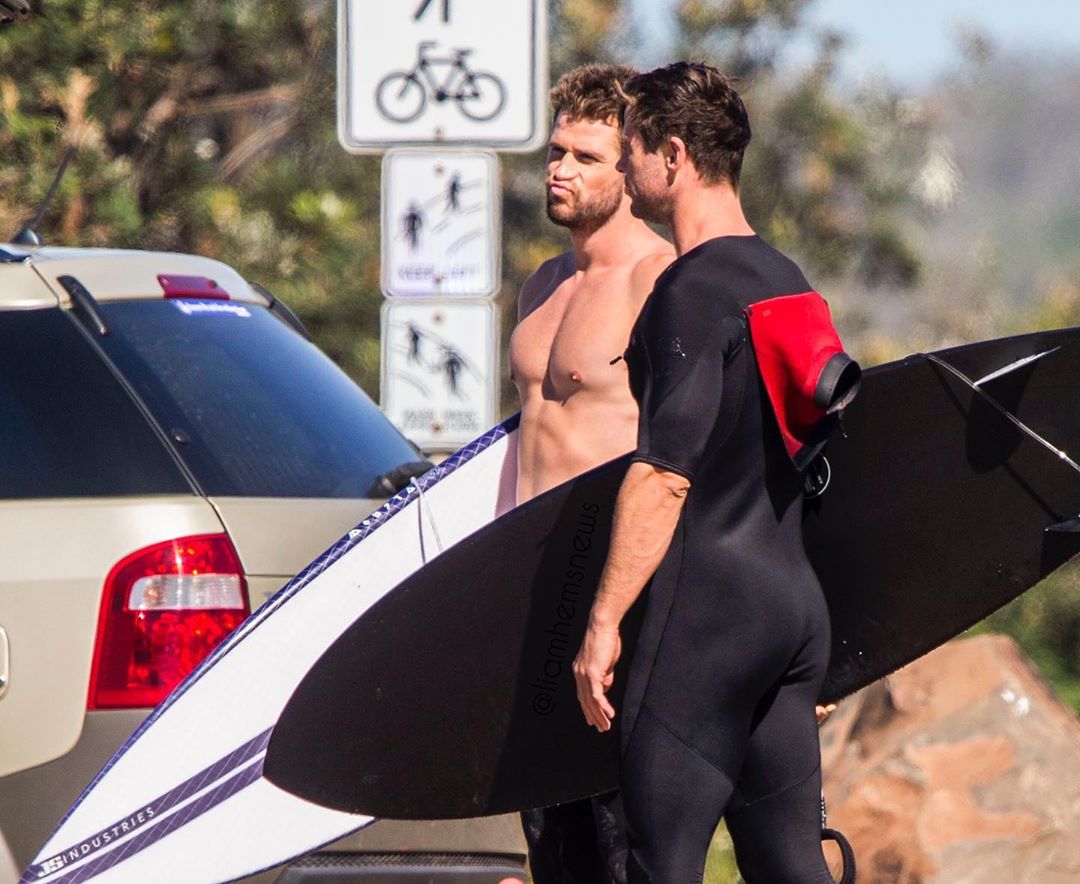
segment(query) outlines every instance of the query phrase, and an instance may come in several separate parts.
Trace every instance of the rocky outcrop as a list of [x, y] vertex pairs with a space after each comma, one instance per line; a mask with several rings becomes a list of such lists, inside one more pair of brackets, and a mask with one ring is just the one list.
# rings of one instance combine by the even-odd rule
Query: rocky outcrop
[[1010, 882], [1049, 884], [1080, 881], [1080, 720], [1055, 697], [1010, 639], [1000, 636], [983, 636], [952, 642], [844, 702], [822, 729], [822, 751], [830, 825], [847, 834], [859, 860], [859, 884], [964, 884]]

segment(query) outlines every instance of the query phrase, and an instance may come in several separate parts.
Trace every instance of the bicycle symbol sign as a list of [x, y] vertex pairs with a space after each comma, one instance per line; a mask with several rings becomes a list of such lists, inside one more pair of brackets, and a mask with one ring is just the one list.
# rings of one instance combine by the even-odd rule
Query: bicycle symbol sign
[[465, 2], [374, 2], [370, 0], [341, 0], [339, 7], [339, 138], [346, 149], [356, 152], [379, 151], [396, 146], [471, 145], [518, 151], [530, 150], [542, 143], [546, 133], [543, 101], [546, 91], [546, 2], [542, 0], [472, 0]]
[[[456, 49], [450, 57], [433, 57], [428, 51], [437, 44], [433, 41], [424, 41], [419, 45], [415, 64], [410, 71], [394, 71], [381, 80], [376, 90], [376, 103], [381, 114], [387, 119], [401, 123], [410, 122], [422, 114], [430, 102], [455, 101], [461, 113], [472, 120], [485, 121], [494, 118], [503, 108], [505, 101], [505, 87], [500, 79], [488, 71], [471, 71], [465, 58], [472, 50]], [[435, 72], [440, 68], [447, 68], [440, 75]]]

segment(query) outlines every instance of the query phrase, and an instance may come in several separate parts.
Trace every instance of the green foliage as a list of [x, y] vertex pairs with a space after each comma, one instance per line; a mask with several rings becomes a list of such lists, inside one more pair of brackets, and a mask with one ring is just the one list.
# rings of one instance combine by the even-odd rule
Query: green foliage
[[[126, 0], [44, 0], [31, 20], [0, 29], [0, 238], [12, 235], [35, 210], [67, 148], [79, 150], [41, 227], [49, 243], [189, 251], [222, 259], [273, 291], [300, 314], [321, 347], [373, 395], [379, 376], [379, 161], [345, 155], [335, 137], [335, 4], [328, 0]], [[913, 217], [912, 188], [936, 120], [916, 103], [883, 85], [844, 97], [834, 86], [835, 62], [844, 46], [834, 35], [820, 35], [814, 62], [799, 72], [779, 71], [780, 52], [793, 36], [806, 33], [802, 17], [814, 0], [681, 0], [676, 5], [678, 44], [672, 56], [706, 59], [737, 78], [755, 128], [741, 187], [750, 222], [772, 243], [798, 257], [823, 290], [833, 291], [842, 279], [859, 293], [848, 302], [869, 306], [866, 291], [907, 289], [926, 278], [923, 259], [904, 220]], [[970, 340], [1006, 332], [1075, 324], [1080, 313], [1075, 244], [1078, 210], [1069, 202], [1036, 235], [1050, 257], [1071, 262], [1033, 302], [1020, 306], [958, 296], [988, 290], [981, 275], [996, 273], [991, 261], [931, 280], [935, 309], [927, 328], [902, 341], [880, 333], [870, 309], [849, 307], [841, 322], [847, 332], [866, 331], [857, 346], [871, 362], [941, 345], [943, 335]], [[977, 627], [1011, 634], [1071, 706], [1080, 713], [1080, 567], [1071, 567], [1049, 579]], [[543, 152], [501, 158], [504, 194], [503, 333], [508, 336], [515, 319], [516, 292], [537, 264], [569, 246], [564, 232], [548, 223], [543, 212]], [[625, 0], [550, 0], [552, 78], [582, 61], [628, 60]], [[1037, 152], [1019, 149], [999, 130], [971, 140], [988, 166], [1029, 157], [1038, 189], [1008, 166], [1014, 189], [988, 189], [1004, 206], [973, 204], [953, 224], [964, 229], [984, 217], [1001, 216], [1015, 237], [1016, 221], [1061, 192], [1041, 141]], [[1061, 103], [1048, 109], [1019, 91], [1013, 65], [995, 73], [982, 51], [983, 79], [959, 93], [954, 103], [995, 105], [1012, 96], [994, 119], [1019, 117], [1026, 132], [1040, 133], [1046, 121], [1075, 117], [1056, 67], [1036, 91]], [[729, 839], [721, 828], [708, 858], [707, 882], [738, 881]], [[959, 250], [945, 218], [935, 233], [953, 259]], [[503, 412], [517, 408], [513, 385], [504, 384]]]
[[[377, 384], [379, 170], [376, 159], [349, 157], [335, 139], [335, 5], [328, 0], [293, 0], [267, 5], [248, 0], [137, 0], [119, 5], [93, 0], [50, 0], [38, 16], [0, 33], [0, 227], [9, 235], [32, 214], [65, 150], [74, 145], [79, 151], [42, 226], [48, 242], [190, 251], [221, 258], [289, 300], [311, 327], [319, 343], [371, 392]], [[685, 0], [677, 6], [682, 46], [745, 78], [756, 130], [743, 185], [751, 220], [778, 245], [797, 254], [814, 273], [861, 272], [864, 279], [909, 282], [919, 265], [891, 214], [908, 193], [879, 174], [884, 109], [871, 116], [845, 105], [828, 91], [835, 43], [824, 44], [820, 62], [791, 83], [774, 76], [776, 56], [811, 0]], [[546, 222], [542, 209], [542, 152], [526, 156], [504, 156], [504, 333], [511, 331], [518, 286], [540, 261], [566, 247], [565, 233]], [[627, 57], [624, 0], [550, 0], [552, 77], [583, 61]], [[513, 390], [507, 384], [505, 408], [513, 409]]]
[[[226, 260], [295, 307], [324, 349], [371, 393], [377, 389], [379, 366], [379, 162], [344, 154], [335, 138], [335, 4], [329, 0], [128, 0], [46, 0], [29, 20], [0, 29], [0, 235], [10, 236], [34, 213], [66, 151], [78, 151], [40, 228], [49, 243], [189, 251]], [[755, 126], [741, 187], [751, 223], [773, 243], [797, 257], [827, 292], [856, 351], [871, 362], [962, 340], [1075, 322], [1080, 313], [1072, 232], [1078, 215], [1054, 171], [1073, 158], [1067, 89], [1057, 88], [1064, 70], [995, 62], [991, 47], [972, 42], [969, 79], [960, 78], [934, 103], [914, 101], [882, 85], [844, 96], [834, 86], [835, 62], [844, 45], [834, 34], [818, 34], [814, 62], [797, 71], [780, 67], [782, 50], [796, 35], [806, 36], [804, 14], [814, 0], [678, 0], [676, 57], [705, 58], [737, 78]], [[516, 292], [532, 268], [568, 246], [565, 232], [548, 223], [543, 212], [543, 153], [501, 157], [504, 197], [503, 331], [514, 325]], [[1079, 708], [1076, 582], [1056, 578], [990, 619], [987, 626], [1012, 633]], [[583, 61], [632, 59], [626, 0], [549, 0], [552, 77]], [[1011, 248], [1038, 240], [1041, 287], [1025, 305], [1007, 301], [1003, 266], [1036, 278], [1029, 268], [1002, 261], [997, 247], [961, 237], [986, 218], [1002, 218]], [[935, 144], [945, 121], [977, 135], [966, 152], [957, 132], [957, 160], [972, 178], [1007, 167], [1007, 178], [981, 191], [997, 203], [955, 200], [959, 180], [951, 152]], [[906, 290], [920, 281], [924, 293], [907, 299], [923, 320], [903, 341], [881, 331], [878, 293]], [[1037, 153], [1016, 148], [1000, 121], [1046, 134]], [[945, 250], [930, 274], [911, 236], [913, 218], [926, 230], [921, 247]], [[1044, 203], [1057, 207], [1041, 226], [1014, 224]], [[504, 384], [504, 412], [517, 407], [513, 387]]]
[[742, 884], [743, 880], [739, 874], [735, 859], [733, 845], [725, 824], [721, 823], [713, 838], [707, 855], [703, 881], [707, 884]]
[[[743, 173], [741, 192], [750, 223], [775, 245], [797, 257], [813, 279], [850, 277], [864, 287], [913, 285], [920, 277], [921, 262], [903, 224], [903, 214], [912, 203], [910, 170], [925, 151], [926, 121], [910, 114], [903, 98], [886, 88], [844, 100], [833, 88], [834, 64], [843, 44], [831, 34], [821, 38], [816, 61], [799, 74], [777, 73], [783, 46], [802, 29], [802, 16], [813, 0], [681, 0], [675, 7], [678, 35], [674, 56], [707, 60], [736, 77], [749, 109], [754, 132]], [[503, 316], [504, 336], [513, 328], [516, 290], [540, 261], [568, 247], [566, 234], [546, 221], [542, 212], [542, 154], [503, 158], [505, 205]], [[626, 61], [625, 35], [616, 24], [627, 5], [616, 0], [553, 0], [548, 6], [552, 13], [552, 79], [581, 61]], [[503, 411], [516, 408], [516, 393], [510, 385], [503, 385]]]
[[919, 279], [921, 261], [902, 224], [903, 211], [912, 204], [909, 173], [913, 159], [924, 149], [926, 126], [905, 113], [903, 97], [885, 89], [842, 99], [833, 86], [835, 62], [843, 47], [842, 39], [829, 32], [818, 36], [816, 60], [801, 72], [780, 71], [779, 60], [784, 46], [803, 29], [802, 17], [813, 0], [683, 0], [675, 7], [680, 29], [679, 57], [707, 59], [735, 78], [747, 104], [754, 134], [747, 156], [741, 190], [749, 221], [774, 245], [797, 256], [813, 276], [852, 276], [865, 286], [894, 285], [909, 287]]
[[607, 59], [612, 39], [616, 31], [620, 16], [626, 12], [622, 0], [550, 0], [549, 5], [551, 67], [556, 76], [578, 65]]
[[190, 251], [226, 260], [285, 299], [301, 314], [324, 349], [371, 392], [378, 383], [378, 210], [379, 176], [377, 159], [348, 157], [337, 144], [335, 134], [335, 5], [328, 0], [258, 3], [253, 0], [105, 3], [96, 0], [51, 0], [36, 18], [0, 33], [0, 228], [9, 237], [35, 210], [63, 153], [72, 145], [79, 151], [41, 228], [48, 243]]
[[680, 30], [675, 57], [716, 61], [728, 75], [740, 79], [750, 79], [772, 69], [783, 44], [799, 26], [801, 15], [815, 0], [681, 0], [676, 5], [676, 19]]

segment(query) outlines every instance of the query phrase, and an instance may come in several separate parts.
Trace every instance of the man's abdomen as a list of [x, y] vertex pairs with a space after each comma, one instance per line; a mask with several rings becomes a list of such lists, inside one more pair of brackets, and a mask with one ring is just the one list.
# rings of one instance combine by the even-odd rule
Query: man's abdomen
[[519, 436], [518, 503], [523, 502], [574, 477], [633, 449], [636, 443], [637, 419], [636, 407], [627, 395], [627, 402], [617, 404], [592, 401], [558, 402], [546, 401], [523, 408]]

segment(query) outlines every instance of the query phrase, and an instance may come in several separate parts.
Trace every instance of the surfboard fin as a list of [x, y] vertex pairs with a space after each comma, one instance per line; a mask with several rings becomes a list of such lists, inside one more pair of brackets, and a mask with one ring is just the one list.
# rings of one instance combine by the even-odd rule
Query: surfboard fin
[[1022, 358], [992, 372], [979, 379], [972, 382], [974, 386], [979, 387], [999, 378], [1012, 373], [1027, 365], [1032, 363], [1056, 352], [1062, 348], [1058, 346], [1045, 351]]
[[[981, 379], [977, 384], [961, 371], [933, 353], [917, 353], [911, 355], [924, 359], [946, 370], [983, 398], [986, 402], [1031, 439], [1044, 447], [1076, 472], [1080, 474], [1080, 464], [1076, 463], [1066, 452], [1057, 448], [1027, 425], [990, 395], [978, 384], [1016, 369], [1021, 365], [1055, 352], [1058, 347], [1017, 362]], [[1046, 530], [1057, 530], [1053, 525]]]
[[1055, 523], [1047, 527], [1044, 531], [1058, 533], [1080, 533], [1080, 514], [1074, 518]]

